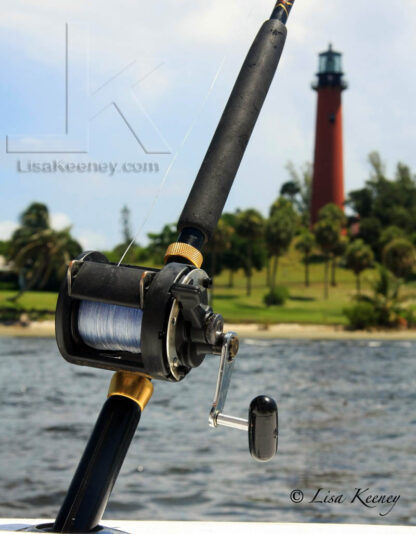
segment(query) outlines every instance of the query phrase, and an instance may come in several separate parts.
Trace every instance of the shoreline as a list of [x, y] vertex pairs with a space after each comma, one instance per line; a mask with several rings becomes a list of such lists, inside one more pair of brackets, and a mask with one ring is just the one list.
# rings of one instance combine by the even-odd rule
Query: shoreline
[[[226, 331], [235, 331], [242, 339], [246, 338], [257, 339], [266, 339], [341, 340], [363, 340], [416, 341], [416, 330], [389, 330], [367, 331], [346, 331], [342, 325], [327, 325], [293, 324], [288, 323], [276, 324], [267, 326], [255, 323], [245, 324], [226, 323], [225, 328]], [[55, 334], [54, 321], [46, 321], [32, 322], [24, 326], [19, 324], [9, 325], [4, 325], [0, 324], [0, 337], [21, 337], [54, 338]]]

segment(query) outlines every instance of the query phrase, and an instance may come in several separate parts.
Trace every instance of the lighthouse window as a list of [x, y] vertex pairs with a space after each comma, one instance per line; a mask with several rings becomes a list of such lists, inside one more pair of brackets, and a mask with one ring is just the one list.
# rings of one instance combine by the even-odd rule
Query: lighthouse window
[[331, 51], [329, 51], [319, 55], [319, 73], [332, 73], [336, 74], [338, 73], [342, 73], [341, 54]]
[[335, 66], [334, 58], [333, 54], [329, 54], [327, 58], [327, 71], [330, 72], [334, 72]]
[[341, 55], [339, 54], [334, 54], [333, 57], [334, 72], [337, 73], [341, 73], [342, 71], [341, 59]]

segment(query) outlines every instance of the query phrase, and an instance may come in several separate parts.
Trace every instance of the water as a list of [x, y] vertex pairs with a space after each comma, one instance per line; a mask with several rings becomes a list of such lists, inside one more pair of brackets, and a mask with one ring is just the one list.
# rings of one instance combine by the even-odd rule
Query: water
[[[229, 429], [209, 429], [207, 419], [215, 385], [218, 359], [212, 356], [180, 384], [156, 383], [154, 396], [146, 409], [110, 501], [105, 517], [123, 519], [337, 522], [395, 524], [416, 524], [416, 498], [416, 342], [368, 342], [248, 341], [242, 343], [227, 403], [227, 413], [244, 418], [251, 398], [265, 392], [278, 400], [280, 415], [279, 455], [270, 463], [260, 464], [250, 459], [245, 433]], [[56, 514], [106, 394], [111, 373], [67, 364], [59, 355], [54, 340], [0, 339], [0, 516], [52, 517]], [[401, 496], [389, 514], [390, 504], [367, 508], [358, 501], [350, 503], [356, 488], [369, 489], [366, 493]], [[344, 495], [345, 503], [309, 503], [318, 488], [323, 488], [323, 495]], [[288, 496], [295, 489], [303, 490], [305, 497], [301, 504], [293, 504]]]

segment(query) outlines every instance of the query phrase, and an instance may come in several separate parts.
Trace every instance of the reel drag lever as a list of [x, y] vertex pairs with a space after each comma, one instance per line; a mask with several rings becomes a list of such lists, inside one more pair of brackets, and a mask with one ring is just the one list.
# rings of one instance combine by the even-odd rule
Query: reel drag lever
[[230, 332], [223, 336], [219, 370], [214, 398], [209, 417], [209, 424], [213, 427], [223, 426], [248, 431], [249, 447], [250, 453], [256, 460], [265, 462], [273, 458], [277, 451], [278, 443], [278, 411], [276, 403], [273, 399], [267, 396], [258, 396], [250, 402], [248, 420], [223, 414], [223, 411], [230, 383], [232, 373], [239, 346], [238, 336], [234, 333]]

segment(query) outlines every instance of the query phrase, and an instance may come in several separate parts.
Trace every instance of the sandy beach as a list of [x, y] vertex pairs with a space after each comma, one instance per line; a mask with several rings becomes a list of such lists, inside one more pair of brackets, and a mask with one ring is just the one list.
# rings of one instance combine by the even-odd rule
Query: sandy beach
[[[228, 323], [225, 327], [225, 331], [233, 331], [238, 333], [241, 338], [268, 339], [298, 339], [331, 340], [363, 339], [378, 340], [416, 340], [416, 330], [388, 330], [366, 331], [350, 331], [346, 330], [341, 326], [319, 325], [289, 324], [262, 325], [254, 323], [250, 324], [234, 324]], [[23, 337], [36, 337], [53, 338], [55, 334], [54, 321], [44, 321], [40, 322], [33, 322], [25, 326], [17, 324], [13, 325], [0, 325], [0, 336]]]
[[9, 325], [0, 324], [0, 337], [4, 336], [15, 337], [36, 337], [53, 338], [55, 335], [55, 325], [54, 321], [50, 320], [45, 320], [47, 321], [31, 322], [26, 325], [17, 324]]

